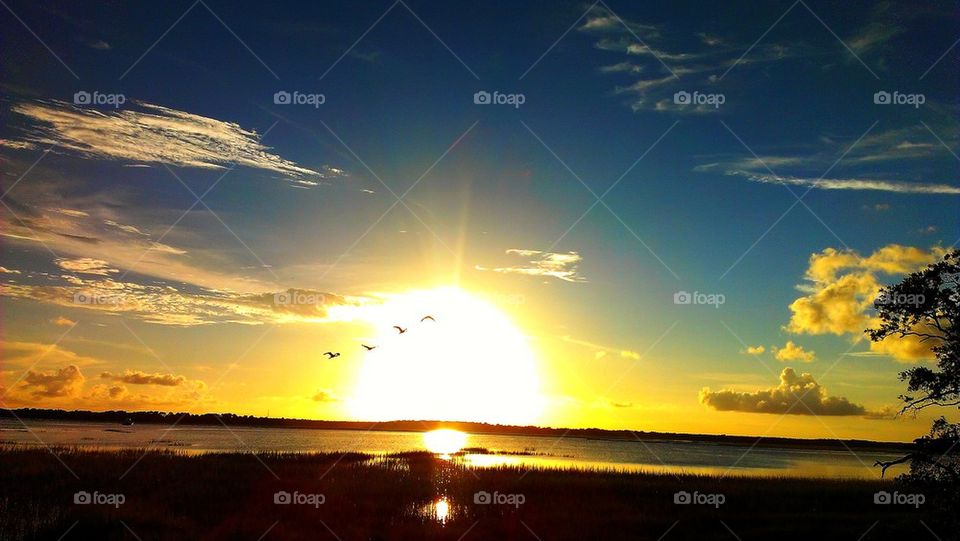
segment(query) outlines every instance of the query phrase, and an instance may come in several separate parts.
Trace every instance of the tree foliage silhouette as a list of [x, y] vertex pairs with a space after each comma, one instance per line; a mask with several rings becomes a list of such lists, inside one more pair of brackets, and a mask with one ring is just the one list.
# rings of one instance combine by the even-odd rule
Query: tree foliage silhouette
[[[960, 251], [953, 249], [943, 259], [905, 277], [900, 283], [882, 288], [880, 294], [874, 304], [879, 320], [879, 326], [865, 331], [875, 343], [887, 339], [914, 340], [929, 347], [936, 360], [936, 366], [918, 365], [900, 373], [900, 380], [907, 382], [907, 392], [899, 397], [905, 403], [898, 414], [915, 413], [928, 408], [949, 408], [960, 405], [960, 301]], [[934, 421], [929, 434], [914, 440], [914, 449], [904, 457], [888, 462], [877, 462], [883, 473], [892, 465], [910, 462], [910, 472], [904, 476], [906, 480], [919, 483], [960, 483], [960, 424], [949, 422], [942, 416]]]

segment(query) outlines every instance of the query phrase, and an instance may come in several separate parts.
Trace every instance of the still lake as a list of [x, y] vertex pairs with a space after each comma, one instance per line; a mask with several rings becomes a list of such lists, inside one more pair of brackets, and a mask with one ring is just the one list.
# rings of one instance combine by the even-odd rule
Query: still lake
[[[874, 461], [898, 458], [896, 453], [872, 450], [846, 450], [794, 449], [683, 441], [619, 441], [508, 435], [467, 434], [465, 447], [489, 449], [493, 454], [468, 453], [456, 459], [476, 467], [488, 467], [504, 464], [551, 468], [596, 468], [618, 470], [723, 475], [841, 478], [879, 478], [879, 468], [873, 467]], [[24, 420], [26, 427], [17, 420], [0, 420], [0, 444], [61, 445], [108, 449], [137, 448], [170, 449], [188, 453], [223, 452], [356, 452], [379, 454], [425, 450], [424, 433], [375, 431], [240, 427], [139, 425], [129, 427], [108, 423]], [[886, 475], [894, 476], [905, 470], [890, 469]]]

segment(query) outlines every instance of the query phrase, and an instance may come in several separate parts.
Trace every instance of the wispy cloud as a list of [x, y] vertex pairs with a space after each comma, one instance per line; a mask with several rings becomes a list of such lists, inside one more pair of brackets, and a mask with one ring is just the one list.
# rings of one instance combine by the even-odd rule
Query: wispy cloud
[[594, 351], [594, 359], [598, 360], [605, 357], [609, 354], [632, 360], [640, 360], [641, 354], [633, 350], [607, 346], [584, 340], [578, 339], [568, 336], [562, 336], [561, 339], [565, 342], [577, 345]]
[[192, 287], [185, 287], [181, 284], [144, 284], [107, 278], [88, 279], [75, 275], [68, 274], [58, 277], [43, 277], [56, 283], [0, 283], [0, 296], [31, 300], [51, 305], [107, 314], [121, 314], [150, 323], [177, 326], [190, 326], [220, 323], [258, 324], [271, 323], [306, 322], [320, 323], [340, 320], [330, 313], [331, 307], [358, 305], [362, 300], [313, 290], [291, 289], [269, 293], [254, 294]]
[[861, 190], [916, 194], [938, 194], [955, 195], [960, 194], [960, 186], [937, 183], [926, 183], [897, 181], [861, 178], [801, 178], [740, 171], [731, 171], [727, 174], [746, 177], [751, 181], [770, 184], [783, 184], [815, 188], [826, 190]]
[[[871, 132], [857, 140], [827, 135], [820, 137], [817, 142], [806, 145], [810, 150], [803, 155], [780, 152], [749, 156], [723, 157], [693, 167], [696, 172], [717, 172], [746, 179], [758, 183], [791, 185], [826, 190], [858, 190], [900, 193], [956, 195], [960, 193], [960, 185], [943, 182], [925, 182], [921, 180], [887, 179], [891, 163], [896, 163], [901, 170], [918, 162], [937, 158], [952, 159], [946, 146], [957, 144], [955, 131], [944, 123], [933, 128], [947, 137], [942, 143], [924, 126], [912, 126]], [[828, 178], [820, 178], [824, 170], [854, 170], [848, 175], [835, 174]], [[837, 164], [837, 159], [842, 156], [843, 160]]]
[[51, 100], [15, 103], [11, 110], [28, 121], [18, 144], [55, 145], [56, 149], [83, 156], [128, 162], [214, 169], [233, 164], [276, 172], [296, 182], [317, 183], [325, 179], [344, 175], [342, 170], [330, 167], [316, 170], [305, 167], [271, 152], [269, 147], [263, 145], [257, 132], [245, 129], [237, 124], [143, 102], [136, 102], [132, 108], [106, 112], [90, 108], [80, 108], [61, 101]]
[[490, 268], [477, 265], [477, 270], [509, 274], [520, 274], [532, 276], [552, 277], [569, 282], [586, 282], [585, 278], [578, 274], [578, 266], [583, 258], [576, 252], [556, 253], [525, 249], [509, 249], [504, 253], [527, 259], [527, 264], [511, 266]]
[[[138, 370], [128, 370], [118, 374], [105, 371], [100, 374], [101, 379], [109, 380], [134, 385], [155, 385], [173, 387], [187, 384], [189, 381], [186, 376], [181, 375], [158, 373], [148, 373]], [[206, 386], [202, 382], [198, 381], [193, 383], [196, 387], [202, 388]]]
[[613, 75], [627, 75], [639, 77], [630, 84], [616, 85], [614, 94], [631, 96], [630, 108], [635, 111], [645, 110], [681, 114], [705, 114], [718, 112], [717, 107], [692, 104], [674, 103], [673, 93], [680, 90], [707, 92], [729, 68], [735, 65], [746, 66], [780, 61], [801, 56], [800, 46], [771, 43], [760, 43], [743, 55], [747, 44], [734, 44], [730, 38], [704, 33], [683, 35], [659, 25], [644, 24], [619, 17], [604, 6], [594, 6], [585, 22], [578, 29], [581, 33], [596, 36], [595, 47], [600, 50], [626, 55], [622, 60], [599, 67], [601, 73]]

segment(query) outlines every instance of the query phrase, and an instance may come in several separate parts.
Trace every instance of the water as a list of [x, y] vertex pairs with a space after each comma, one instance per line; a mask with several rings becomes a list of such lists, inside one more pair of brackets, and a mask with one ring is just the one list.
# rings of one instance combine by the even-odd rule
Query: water
[[[614, 470], [731, 475], [838, 478], [879, 478], [879, 468], [873, 467], [874, 461], [898, 458], [896, 453], [876, 451], [834, 451], [814, 449], [785, 449], [699, 442], [667, 441], [610, 441], [573, 438], [469, 434], [464, 445], [498, 452], [494, 454], [470, 454], [454, 458], [476, 467], [489, 467], [504, 464], [553, 468], [597, 468]], [[139, 425], [128, 427], [106, 423], [25, 420], [27, 428], [16, 420], [0, 420], [0, 443], [38, 445], [66, 445], [107, 449], [140, 448], [173, 449], [190, 453], [219, 452], [336, 452], [351, 451], [374, 454], [384, 454], [425, 449], [424, 433], [342, 430], [205, 426], [183, 426]], [[898, 475], [903, 469], [892, 468], [887, 475]]]

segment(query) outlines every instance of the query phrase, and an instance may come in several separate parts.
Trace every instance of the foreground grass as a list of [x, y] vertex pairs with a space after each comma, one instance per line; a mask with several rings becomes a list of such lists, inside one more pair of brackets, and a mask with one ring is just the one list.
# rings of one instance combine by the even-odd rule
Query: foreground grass
[[[799, 539], [934, 539], [927, 527], [943, 540], [956, 535], [930, 500], [918, 509], [903, 505], [874, 505], [874, 492], [904, 490], [890, 481], [767, 479], [589, 471], [532, 470], [515, 467], [471, 470], [425, 453], [410, 453], [375, 459], [362, 454], [212, 454], [193, 456], [167, 451], [82, 451], [70, 448], [56, 449], [56, 456], [42, 448], [0, 447], [0, 540], [78, 539], [135, 540], [198, 539], [327, 539], [338, 540], [448, 539], [452, 541], [478, 539], [632, 539]], [[706, 505], [675, 505], [674, 492], [722, 494], [726, 501], [718, 508]], [[325, 495], [323, 505], [274, 504], [276, 492]], [[73, 503], [76, 492], [124, 495], [121, 506]], [[474, 493], [522, 494], [522, 505], [474, 504]], [[445, 522], [438, 521], [430, 504], [443, 497], [450, 506]]]

